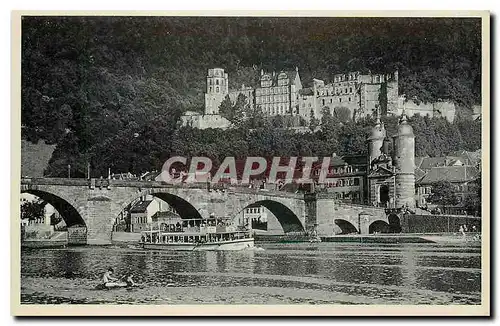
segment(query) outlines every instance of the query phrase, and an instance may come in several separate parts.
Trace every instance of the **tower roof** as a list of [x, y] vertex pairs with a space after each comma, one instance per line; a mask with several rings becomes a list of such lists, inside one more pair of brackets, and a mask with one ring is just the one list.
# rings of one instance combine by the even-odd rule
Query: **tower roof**
[[414, 137], [413, 130], [413, 129], [409, 123], [408, 124], [407, 117], [405, 111], [404, 109], [401, 117], [399, 121], [398, 130], [396, 136], [409, 136]]
[[380, 118], [377, 116], [376, 124], [375, 125], [371, 130], [368, 140], [383, 139], [386, 137], [386, 132], [384, 124], [380, 122]]

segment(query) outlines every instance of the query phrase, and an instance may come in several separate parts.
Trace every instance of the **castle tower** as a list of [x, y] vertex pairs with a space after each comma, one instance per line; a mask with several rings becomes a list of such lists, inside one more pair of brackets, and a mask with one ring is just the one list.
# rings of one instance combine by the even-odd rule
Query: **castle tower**
[[393, 115], [397, 114], [398, 106], [399, 94], [398, 92], [399, 84], [398, 78], [399, 80], [399, 74], [397, 70], [391, 75], [393, 76], [389, 76], [386, 87], [387, 95], [387, 112], [389, 115]]
[[386, 131], [383, 123], [381, 123], [379, 115], [377, 111], [376, 125], [372, 129], [368, 141], [369, 161], [369, 165], [371, 165], [371, 162], [382, 154], [382, 148], [384, 144], [384, 140], [386, 137]]
[[205, 95], [205, 114], [218, 114], [220, 105], [223, 100], [228, 93], [228, 74], [224, 72], [224, 69], [218, 68], [208, 69], [207, 82], [207, 87]]
[[405, 206], [412, 208], [415, 207], [415, 146], [413, 130], [409, 124], [405, 112], [403, 112], [399, 122], [397, 134], [393, 136], [394, 140], [393, 161], [396, 169], [395, 184], [395, 207], [398, 208]]

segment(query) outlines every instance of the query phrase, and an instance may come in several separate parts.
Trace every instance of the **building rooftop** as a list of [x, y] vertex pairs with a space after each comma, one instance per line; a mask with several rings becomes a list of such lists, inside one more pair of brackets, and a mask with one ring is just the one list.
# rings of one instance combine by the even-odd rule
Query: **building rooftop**
[[481, 151], [480, 149], [474, 152], [471, 152], [463, 150], [453, 152], [449, 154], [451, 156], [461, 158], [464, 162], [466, 164], [470, 165], [474, 165], [478, 164], [481, 160]]
[[169, 211], [164, 211], [162, 212], [157, 212], [152, 216], [152, 220], [155, 221], [163, 219], [180, 219], [181, 217], [177, 214], [173, 212]]
[[469, 181], [475, 179], [478, 174], [478, 170], [472, 166], [446, 166], [442, 167], [434, 167], [429, 170], [424, 176], [417, 180], [417, 184], [430, 184], [434, 182], [440, 181], [459, 182], [464, 182]]
[[347, 162], [348, 165], [367, 165], [367, 163], [368, 159], [366, 155], [347, 155], [342, 157], [345, 162]]
[[419, 180], [427, 173], [421, 169], [417, 167], [416, 169], [415, 167], [415, 180]]
[[468, 163], [460, 157], [454, 156], [445, 156], [443, 157], [421, 157], [415, 158], [415, 166], [425, 171], [435, 167], [440, 167], [457, 165], [464, 165]]
[[313, 88], [309, 87], [307, 88], [303, 88], [300, 90], [299, 91], [299, 95], [304, 96], [309, 96], [314, 95], [314, 91]]
[[133, 206], [130, 211], [132, 213], [141, 213], [145, 212], [147, 208], [152, 201], [153, 200], [145, 200], [147, 201], [142, 201]]
[[267, 72], [262, 75], [261, 74], [261, 79], [264, 77], [269, 76], [271, 79], [271, 83], [272, 81], [271, 87], [277, 86], [278, 84], [278, 77], [283, 73], [288, 77], [289, 81], [290, 84], [294, 84], [293, 83], [298, 74], [298, 68], [294, 70], [283, 70], [278, 72], [272, 71], [274, 72]]

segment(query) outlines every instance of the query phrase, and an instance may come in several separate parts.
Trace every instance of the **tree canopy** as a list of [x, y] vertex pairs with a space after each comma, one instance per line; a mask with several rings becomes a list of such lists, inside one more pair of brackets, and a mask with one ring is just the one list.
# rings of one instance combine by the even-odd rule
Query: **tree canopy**
[[448, 181], [437, 181], [432, 184], [431, 191], [431, 195], [427, 199], [428, 202], [439, 205], [443, 206], [450, 205], [455, 205], [459, 203], [459, 201], [455, 193], [454, 185]]

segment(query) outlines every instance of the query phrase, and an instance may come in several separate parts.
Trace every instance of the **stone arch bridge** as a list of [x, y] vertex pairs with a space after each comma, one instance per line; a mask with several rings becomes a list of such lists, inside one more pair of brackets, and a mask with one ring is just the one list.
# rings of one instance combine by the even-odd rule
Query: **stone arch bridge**
[[213, 213], [217, 216], [226, 216], [235, 217], [250, 205], [262, 205], [274, 214], [285, 232], [310, 232], [315, 229], [321, 235], [333, 235], [337, 227], [343, 233], [358, 232], [366, 234], [375, 223], [387, 224], [388, 220], [383, 209], [373, 207], [341, 204], [336, 203], [330, 194], [298, 194], [280, 191], [273, 191], [236, 186], [230, 186], [222, 191], [209, 190], [206, 184], [168, 184], [156, 181], [139, 181], [95, 179], [31, 178], [21, 178], [21, 191], [40, 197], [58, 210], [68, 226], [86, 226], [85, 244], [109, 244], [114, 223], [121, 212], [137, 199], [145, 195], [153, 195], [165, 201], [175, 209], [183, 219], [206, 217]]

